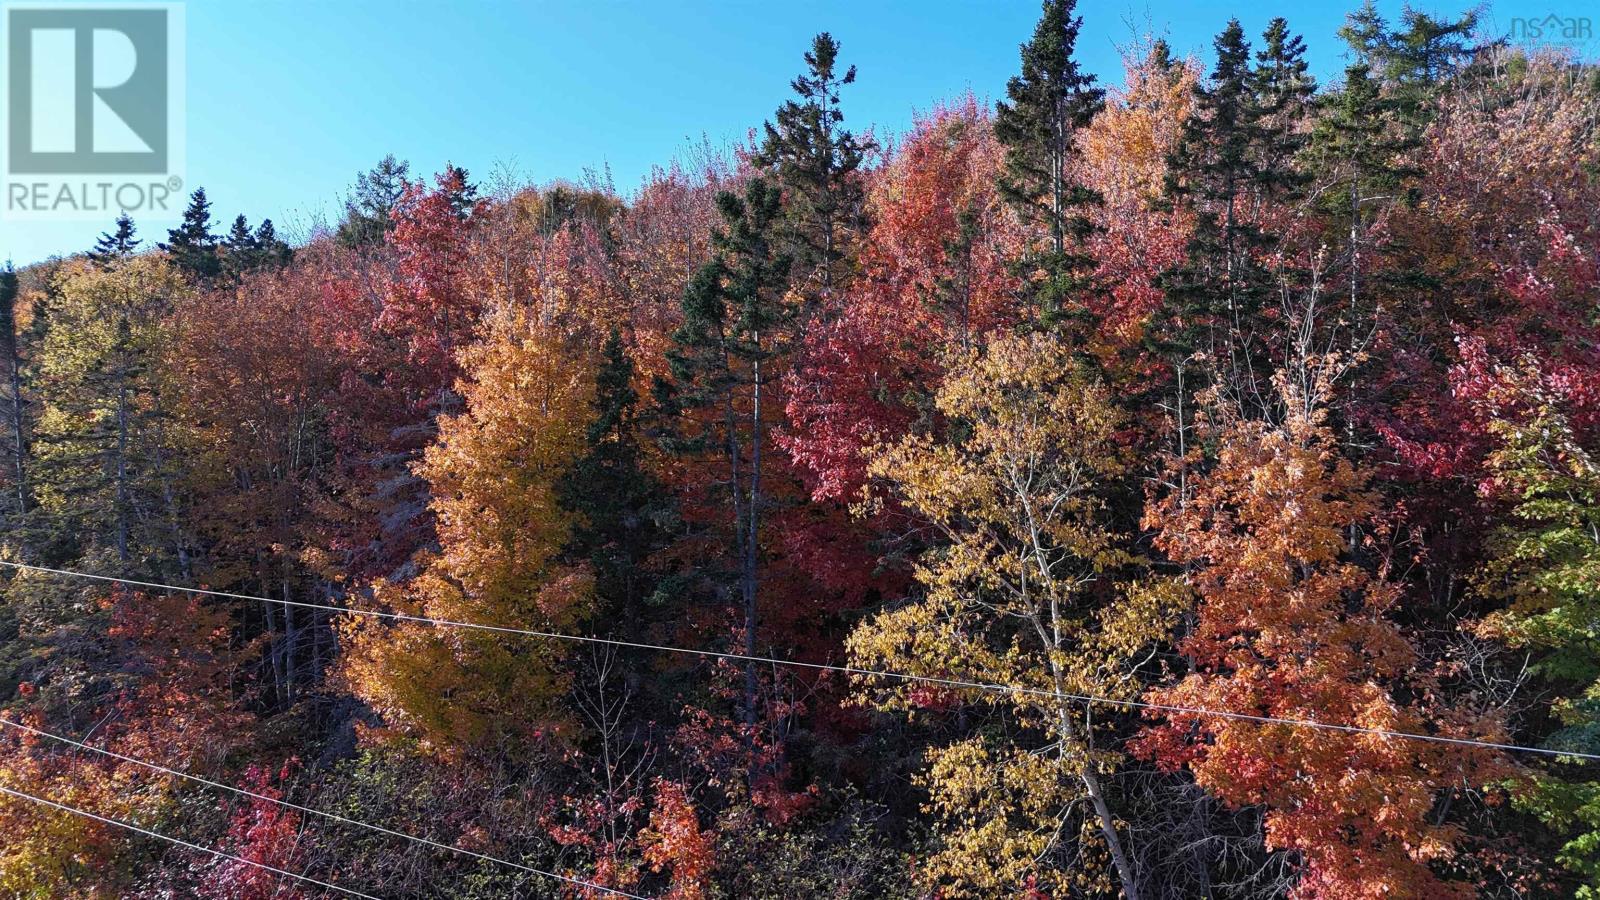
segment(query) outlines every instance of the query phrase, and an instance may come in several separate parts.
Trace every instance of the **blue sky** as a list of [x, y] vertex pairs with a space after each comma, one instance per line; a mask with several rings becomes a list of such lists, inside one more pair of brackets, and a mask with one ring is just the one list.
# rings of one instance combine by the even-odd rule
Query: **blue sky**
[[[319, 215], [336, 220], [342, 195], [357, 173], [391, 151], [428, 174], [452, 160], [479, 177], [504, 166], [535, 182], [579, 176], [586, 167], [610, 166], [620, 190], [631, 191], [648, 171], [703, 135], [716, 145], [739, 138], [783, 101], [812, 34], [829, 29], [841, 42], [843, 59], [859, 67], [859, 80], [844, 96], [849, 125], [902, 131], [916, 111], [970, 90], [981, 97], [999, 97], [1038, 15], [1037, 0], [851, 0], [847, 2], [618, 2], [614, 0], [551, 0], [523, 3], [488, 0], [192, 0], [187, 5], [187, 184], [205, 186], [218, 219], [271, 217], [293, 236]], [[1245, 0], [1209, 8], [1179, 0], [1081, 0], [1080, 58], [1087, 68], [1113, 84], [1121, 77], [1118, 49], [1148, 30], [1163, 33], [1180, 53], [1197, 53], [1209, 65], [1209, 40], [1234, 13], [1254, 36], [1271, 16], [1284, 12], [1307, 40], [1313, 70], [1326, 80], [1343, 70], [1343, 48], [1334, 33], [1357, 0], [1311, 0], [1293, 5]], [[23, 264], [83, 249], [110, 223], [0, 223], [0, 256]], [[1586, 2], [1551, 0], [1534, 9], [1506, 1], [1485, 10], [1489, 31], [1504, 34], [1512, 15], [1583, 12]], [[172, 221], [139, 220], [141, 237], [159, 240]], [[1418, 9], [1457, 14], [1463, 6], [1420, 0]], [[1381, 2], [1385, 14], [1398, 16], [1399, 2]]]

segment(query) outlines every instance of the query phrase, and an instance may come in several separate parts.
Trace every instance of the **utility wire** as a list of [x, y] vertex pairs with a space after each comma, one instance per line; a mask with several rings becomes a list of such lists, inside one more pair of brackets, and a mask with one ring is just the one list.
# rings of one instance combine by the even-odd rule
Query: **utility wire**
[[0, 566], [175, 592], [254, 601], [368, 617], [596, 645], [602, 645], [833, 672], [868, 678], [879, 678], [926, 683], [955, 689], [976, 690], [1050, 698], [1129, 709], [1136, 709], [1332, 731], [1583, 760], [1600, 761], [1599, 754], [1324, 722], [1308, 719], [1262, 715], [1108, 697], [1010, 685], [791, 660], [740, 653], [686, 648], [581, 635], [574, 635], [314, 603], [185, 587], [37, 566], [0, 560]]
[[285, 877], [332, 890], [349, 896], [371, 900], [381, 900], [367, 894], [261, 863], [181, 840], [122, 821], [102, 816], [74, 807], [0, 785], [0, 793], [23, 799], [161, 840], [183, 847], [254, 867]]
[[316, 809], [162, 766], [46, 731], [0, 716], [0, 724], [81, 749], [238, 795], [268, 802], [344, 824], [356, 826], [386, 835], [417, 842], [434, 848], [462, 854], [482, 860], [497, 863], [538, 875], [562, 881], [574, 886], [636, 900], [652, 900], [642, 896], [462, 848]]

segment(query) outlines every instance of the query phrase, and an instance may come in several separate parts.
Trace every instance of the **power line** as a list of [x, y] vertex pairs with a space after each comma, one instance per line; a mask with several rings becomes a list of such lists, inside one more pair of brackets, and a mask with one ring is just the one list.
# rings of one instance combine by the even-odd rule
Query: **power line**
[[1583, 760], [1600, 761], [1598, 754], [1324, 722], [1316, 720], [1244, 713], [1001, 684], [791, 660], [740, 653], [686, 648], [581, 635], [574, 635], [355, 608], [170, 585], [24, 564], [0, 560], [0, 566], [182, 593], [188, 593], [277, 604], [344, 614], [595, 645], [602, 645], [833, 672], [854, 676], [926, 683], [949, 688], [1017, 694], [1116, 707], [1339, 732]]
[[81, 749], [242, 796], [277, 804], [281, 806], [341, 823], [368, 829], [375, 832], [416, 842], [432, 847], [504, 865], [538, 875], [562, 881], [571, 885], [635, 900], [652, 900], [646, 897], [462, 848], [331, 813], [173, 769], [40, 729], [0, 716], [0, 725], [7, 726]]
[[122, 821], [102, 816], [74, 807], [0, 785], [0, 793], [27, 800], [103, 823], [162, 840], [185, 848], [210, 854], [216, 857], [246, 864], [276, 874], [366, 900], [381, 900], [371, 895], [302, 875], [175, 838]]

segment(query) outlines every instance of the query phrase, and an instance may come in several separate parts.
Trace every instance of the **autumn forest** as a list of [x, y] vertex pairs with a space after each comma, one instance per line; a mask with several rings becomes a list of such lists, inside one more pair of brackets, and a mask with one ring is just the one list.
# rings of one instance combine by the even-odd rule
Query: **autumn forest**
[[1349, 66], [1325, 84], [1311, 77], [1303, 38], [1281, 17], [1257, 35], [1224, 21], [1207, 55], [1180, 59], [1159, 38], [1132, 41], [1120, 85], [1102, 85], [1074, 59], [1081, 21], [1071, 0], [1047, 0], [1002, 99], [936, 98], [902, 135], [853, 120], [850, 96], [872, 82], [828, 32], [794, 49], [792, 91], [735, 147], [697, 146], [622, 191], [603, 176], [533, 185], [386, 158], [356, 178], [338, 220], [302, 241], [228, 209], [225, 185], [192, 192], [181, 226], [152, 235], [123, 215], [93, 248], [0, 275], [0, 896], [29, 898], [1220, 898], [1600, 898], [1600, 67], [1484, 37], [1475, 18], [1355, 9], [1335, 36]]

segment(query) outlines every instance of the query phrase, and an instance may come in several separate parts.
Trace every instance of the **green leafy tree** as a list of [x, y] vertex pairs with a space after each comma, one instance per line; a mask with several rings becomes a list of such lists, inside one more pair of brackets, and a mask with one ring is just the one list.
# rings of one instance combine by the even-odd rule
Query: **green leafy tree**
[[166, 380], [172, 373], [162, 363], [171, 339], [166, 315], [188, 290], [176, 266], [159, 256], [130, 257], [107, 267], [89, 265], [67, 268], [57, 277], [50, 327], [38, 349], [40, 411], [36, 427], [38, 462], [34, 484], [42, 514], [57, 546], [73, 557], [103, 559], [115, 571], [188, 577], [188, 541], [182, 529], [179, 442], [169, 415]]
[[[1490, 470], [1513, 502], [1509, 519], [1490, 539], [1491, 557], [1477, 579], [1480, 589], [1491, 596], [1509, 599], [1509, 607], [1485, 619], [1484, 630], [1532, 654], [1535, 672], [1558, 693], [1553, 710], [1561, 726], [1543, 741], [1548, 748], [1600, 754], [1600, 653], [1593, 634], [1600, 619], [1600, 462], [1575, 429], [1558, 381], [1541, 377], [1537, 363], [1526, 360], [1504, 371], [1487, 398], [1498, 409], [1489, 426], [1499, 445], [1489, 458]], [[1514, 797], [1518, 806], [1531, 812], [1567, 838], [1556, 859], [1586, 880], [1577, 895], [1588, 900], [1600, 897], [1600, 770], [1593, 761], [1561, 759], [1522, 784]]]

